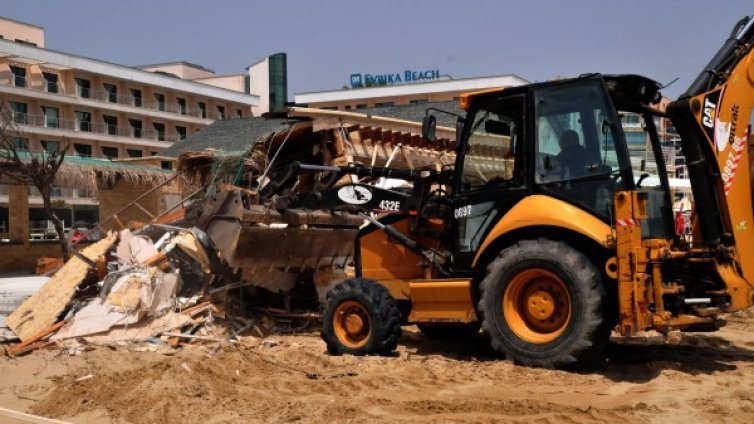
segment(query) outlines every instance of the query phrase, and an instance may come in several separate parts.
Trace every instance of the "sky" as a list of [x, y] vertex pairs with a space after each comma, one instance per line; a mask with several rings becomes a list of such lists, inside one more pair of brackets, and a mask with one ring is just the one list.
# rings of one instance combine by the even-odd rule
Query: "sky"
[[395, 0], [308, 0], [255, 1], [251, 0], [66, 0], [2, 1], [0, 15], [45, 27], [47, 48], [126, 65], [138, 65], [185, 60], [215, 70], [218, 75], [240, 73], [248, 66], [275, 52], [287, 52], [290, 101], [294, 93], [338, 89], [349, 83], [350, 73], [402, 73], [406, 70], [440, 70], [440, 74], [460, 78], [508, 74], [515, 74], [532, 82], [587, 73], [639, 73], [665, 84], [676, 78], [680, 79], [663, 91], [671, 99], [683, 93], [728, 36], [737, 19], [754, 14], [752, 0], [703, 1], [699, 0], [570, 0], [511, 0], [507, 1]]

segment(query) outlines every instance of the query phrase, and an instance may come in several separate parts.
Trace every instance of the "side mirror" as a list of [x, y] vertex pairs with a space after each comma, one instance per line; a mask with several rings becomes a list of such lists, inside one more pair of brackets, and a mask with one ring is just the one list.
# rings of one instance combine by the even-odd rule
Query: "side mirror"
[[423, 118], [422, 125], [422, 137], [428, 141], [432, 142], [436, 140], [436, 135], [435, 137], [436, 129], [436, 116], [428, 114]]

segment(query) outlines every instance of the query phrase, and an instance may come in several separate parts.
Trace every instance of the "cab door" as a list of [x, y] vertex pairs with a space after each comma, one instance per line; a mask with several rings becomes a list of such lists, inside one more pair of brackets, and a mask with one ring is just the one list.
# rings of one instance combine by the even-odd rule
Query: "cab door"
[[461, 151], [457, 158], [454, 194], [451, 198], [452, 211], [451, 222], [455, 255], [453, 259], [452, 270], [454, 274], [461, 275], [470, 271], [474, 256], [488, 233], [497, 221], [520, 200], [526, 196], [525, 147], [529, 131], [525, 128], [526, 118], [525, 113], [527, 96], [523, 94], [509, 95], [498, 94], [478, 101], [467, 117], [466, 127], [461, 137]]

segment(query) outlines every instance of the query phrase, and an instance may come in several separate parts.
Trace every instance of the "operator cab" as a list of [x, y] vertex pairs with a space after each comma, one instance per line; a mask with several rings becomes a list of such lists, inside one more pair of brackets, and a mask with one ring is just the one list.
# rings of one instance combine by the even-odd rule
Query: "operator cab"
[[[453, 228], [456, 255], [454, 268], [469, 269], [477, 251], [491, 229], [509, 210], [527, 196], [546, 195], [577, 207], [612, 225], [614, 217], [613, 199], [616, 192], [636, 188], [627, 146], [618, 111], [650, 113], [649, 105], [660, 98], [658, 83], [643, 77], [631, 75], [608, 76], [593, 74], [577, 78], [467, 94], [461, 97], [461, 107], [467, 111], [462, 132], [458, 136], [457, 155], [451, 202], [453, 213]], [[664, 201], [668, 190], [659, 190], [655, 194], [658, 213], [669, 205]], [[667, 185], [667, 175], [659, 172], [659, 177]], [[649, 137], [656, 140], [656, 130], [648, 127], [654, 134]], [[664, 226], [664, 219], [660, 213], [659, 226]]]

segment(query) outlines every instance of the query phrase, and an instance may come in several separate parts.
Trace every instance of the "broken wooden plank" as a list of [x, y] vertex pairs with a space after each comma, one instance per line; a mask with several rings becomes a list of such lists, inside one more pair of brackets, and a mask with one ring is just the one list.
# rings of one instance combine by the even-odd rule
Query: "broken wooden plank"
[[134, 202], [133, 204], [151, 219], [153, 220], [155, 219], [155, 215], [153, 214], [147, 209], [143, 206], [137, 202]]
[[[28, 299], [8, 317], [7, 324], [22, 341], [27, 341], [35, 335], [55, 323], [74, 295], [78, 287], [88, 274], [89, 265], [74, 255], [58, 272], [53, 275], [45, 285]], [[112, 247], [117, 238], [117, 234], [109, 234], [105, 238], [83, 249], [81, 253], [90, 260], [96, 259]]]
[[182, 310], [181, 313], [193, 317], [205, 311], [213, 308], [213, 305], [209, 302], [204, 302]]
[[20, 356], [35, 350], [47, 347], [55, 344], [55, 341], [44, 341], [40, 340], [30, 344], [24, 347], [13, 352], [7, 352], [11, 356]]
[[43, 330], [26, 340], [21, 343], [14, 346], [10, 348], [8, 353], [12, 356], [16, 356], [26, 347], [39, 340], [56, 331], [62, 327], [68, 321], [63, 320]]

